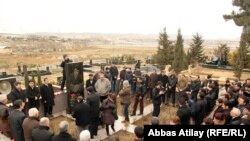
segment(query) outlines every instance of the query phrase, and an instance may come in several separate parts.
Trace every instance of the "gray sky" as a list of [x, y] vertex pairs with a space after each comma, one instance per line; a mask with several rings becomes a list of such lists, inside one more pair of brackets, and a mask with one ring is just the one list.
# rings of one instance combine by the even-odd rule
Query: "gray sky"
[[178, 29], [181, 28], [183, 35], [192, 35], [198, 32], [202, 34], [205, 39], [232, 39], [240, 37], [241, 27], [237, 27], [232, 21], [225, 22], [222, 16], [224, 14], [231, 13], [232, 9], [236, 9], [232, 6], [232, 0], [0, 0], [0, 32], [11, 33], [51, 32], [75, 32], [79, 33], [83, 32], [104, 33], [128, 33], [151, 34], [158, 34], [163, 27], [166, 27], [169, 34], [176, 34]]

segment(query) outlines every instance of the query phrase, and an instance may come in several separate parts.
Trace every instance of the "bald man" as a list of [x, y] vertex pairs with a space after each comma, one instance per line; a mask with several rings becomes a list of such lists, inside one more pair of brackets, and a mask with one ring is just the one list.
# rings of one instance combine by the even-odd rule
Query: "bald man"
[[69, 124], [67, 121], [61, 121], [59, 125], [60, 134], [59, 132], [59, 134], [54, 136], [52, 139], [52, 141], [78, 141], [72, 137], [68, 132]]

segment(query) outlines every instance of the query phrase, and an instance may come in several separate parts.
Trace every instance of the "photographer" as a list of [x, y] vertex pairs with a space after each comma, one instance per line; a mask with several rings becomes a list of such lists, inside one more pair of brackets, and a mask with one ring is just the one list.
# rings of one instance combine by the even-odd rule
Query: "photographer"
[[164, 92], [165, 94], [164, 89], [162, 85], [162, 82], [158, 81], [154, 89], [153, 90], [153, 99], [152, 97], [153, 103], [153, 112], [152, 116], [154, 117], [158, 117], [160, 112], [160, 106], [162, 101], [161, 98], [164, 97]]

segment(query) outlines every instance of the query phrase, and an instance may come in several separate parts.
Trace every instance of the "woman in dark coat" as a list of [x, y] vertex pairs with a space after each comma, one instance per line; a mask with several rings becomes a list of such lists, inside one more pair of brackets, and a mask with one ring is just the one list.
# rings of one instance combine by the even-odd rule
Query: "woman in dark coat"
[[44, 105], [44, 115], [47, 116], [52, 116], [53, 107], [55, 104], [54, 99], [55, 95], [54, 97], [54, 92], [53, 88], [51, 84], [49, 84], [49, 82], [48, 78], [46, 78], [44, 79], [44, 83], [40, 88], [41, 95], [42, 97], [42, 101]]
[[26, 88], [26, 93], [28, 100], [28, 109], [35, 107], [36, 108], [39, 110], [39, 102], [40, 94], [39, 90], [35, 85], [35, 84], [33, 80], [30, 80], [29, 83], [29, 85], [27, 89]]
[[116, 110], [116, 95], [110, 94], [109, 94], [107, 99], [104, 100], [102, 104], [103, 114], [104, 114], [103, 117], [103, 121], [106, 126], [106, 132], [108, 136], [110, 135], [109, 132], [109, 126], [110, 124], [112, 129], [115, 133], [114, 124], [115, 120], [115, 116], [113, 111]]

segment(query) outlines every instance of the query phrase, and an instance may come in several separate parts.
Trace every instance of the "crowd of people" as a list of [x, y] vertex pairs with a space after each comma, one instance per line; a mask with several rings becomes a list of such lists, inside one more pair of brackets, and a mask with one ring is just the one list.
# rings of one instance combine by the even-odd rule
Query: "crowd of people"
[[[72, 117], [75, 118], [76, 130], [78, 133], [80, 141], [88, 141], [98, 135], [98, 126], [100, 125], [106, 129], [106, 134], [110, 137], [110, 127], [115, 133], [115, 122], [118, 118], [117, 111], [118, 104], [122, 105], [124, 119], [121, 123], [130, 124], [130, 117], [144, 114], [144, 99], [152, 101], [153, 107], [151, 125], [158, 125], [162, 122], [158, 118], [161, 112], [161, 105], [176, 107], [178, 109], [175, 116], [172, 116], [169, 125], [189, 125], [193, 124], [198, 125], [241, 125], [239, 124], [249, 125], [250, 121], [250, 78], [243, 82], [237, 81], [231, 81], [227, 80], [225, 85], [221, 85], [209, 75], [205, 80], [201, 80], [199, 76], [192, 76], [179, 75], [178, 77], [173, 69], [168, 75], [164, 70], [159, 73], [155, 71], [149, 75], [147, 72], [141, 73], [140, 67], [136, 67], [134, 71], [124, 66], [120, 72], [115, 65], [112, 65], [101, 70], [95, 74], [89, 74], [89, 78], [86, 82], [87, 97], [81, 96], [77, 97], [77, 103], [72, 112]], [[44, 83], [39, 87], [35, 86], [34, 82], [30, 79], [28, 88], [23, 92], [20, 81], [15, 83], [15, 87], [8, 96], [3, 94], [0, 95], [0, 129], [3, 134], [17, 141], [50, 141], [76, 140], [68, 133], [69, 125], [68, 121], [62, 121], [59, 125], [60, 134], [55, 135], [49, 131], [50, 119], [52, 116], [54, 103], [54, 92], [52, 86], [49, 82], [48, 78], [44, 78]], [[135, 127], [135, 140], [139, 141], [143, 140], [143, 127]], [[44, 117], [39, 117], [39, 108], [40, 100], [44, 107]], [[111, 137], [114, 140], [119, 140], [119, 137]], [[117, 103], [117, 97], [120, 97], [120, 103]], [[64, 61], [69, 61], [66, 55]], [[136, 112], [139, 103], [139, 113]], [[8, 100], [12, 103], [7, 106]]]

